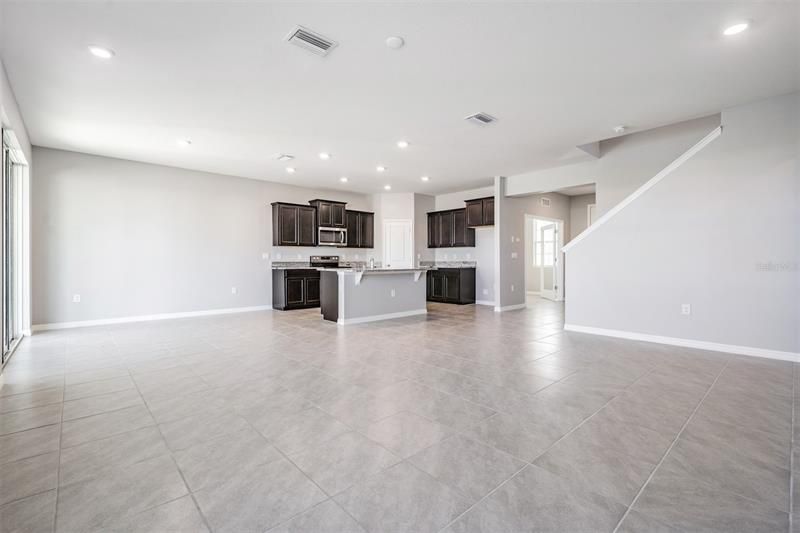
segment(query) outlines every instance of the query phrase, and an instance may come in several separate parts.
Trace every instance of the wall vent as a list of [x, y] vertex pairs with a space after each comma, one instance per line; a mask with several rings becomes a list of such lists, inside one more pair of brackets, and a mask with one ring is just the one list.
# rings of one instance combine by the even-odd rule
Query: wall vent
[[338, 43], [318, 33], [301, 26], [297, 26], [287, 35], [286, 40], [309, 51], [318, 55], [325, 56], [334, 48], [336, 47]]
[[492, 123], [498, 119], [486, 113], [480, 112], [465, 117], [465, 120], [481, 125], [486, 125]]
[[541, 206], [546, 207], [550, 207], [551, 203], [551, 201], [549, 198], [543, 197], [541, 199], [540, 197], [540, 202]]

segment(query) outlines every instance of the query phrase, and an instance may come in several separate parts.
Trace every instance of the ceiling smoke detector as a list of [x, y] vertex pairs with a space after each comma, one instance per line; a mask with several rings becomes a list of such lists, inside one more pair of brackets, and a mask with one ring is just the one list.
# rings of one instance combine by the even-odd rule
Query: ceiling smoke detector
[[496, 118], [488, 114], [483, 112], [479, 112], [465, 117], [465, 120], [472, 122], [476, 124], [483, 125], [491, 124], [497, 120]]
[[293, 160], [294, 156], [287, 154], [279, 153], [281, 154], [277, 154], [274, 156], [276, 160], [284, 162], [287, 161]]
[[286, 38], [287, 41], [320, 56], [326, 56], [332, 49], [336, 47], [338, 43], [316, 32], [298, 25], [293, 28]]
[[623, 125], [618, 125], [613, 128], [614, 133], [619, 134], [620, 134], [624, 133], [627, 129], [627, 127]]

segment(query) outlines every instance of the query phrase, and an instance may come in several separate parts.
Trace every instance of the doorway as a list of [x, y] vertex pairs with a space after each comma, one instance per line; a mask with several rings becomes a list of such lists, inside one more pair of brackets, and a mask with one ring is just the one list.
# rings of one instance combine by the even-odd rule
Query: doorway
[[412, 220], [385, 220], [383, 224], [383, 230], [384, 237], [383, 246], [384, 250], [383, 257], [383, 266], [387, 268], [413, 268], [413, 260]]
[[563, 245], [563, 230], [564, 224], [562, 220], [530, 215], [525, 216], [525, 275], [526, 297], [542, 298], [560, 302], [563, 298], [563, 277], [564, 273], [561, 249]]

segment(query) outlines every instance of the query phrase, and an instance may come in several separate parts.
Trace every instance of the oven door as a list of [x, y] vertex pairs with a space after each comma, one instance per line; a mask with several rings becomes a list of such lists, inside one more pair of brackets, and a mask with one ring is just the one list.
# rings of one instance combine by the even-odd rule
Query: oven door
[[323, 246], [335, 246], [342, 247], [347, 246], [347, 229], [320, 227], [318, 233], [318, 245]]

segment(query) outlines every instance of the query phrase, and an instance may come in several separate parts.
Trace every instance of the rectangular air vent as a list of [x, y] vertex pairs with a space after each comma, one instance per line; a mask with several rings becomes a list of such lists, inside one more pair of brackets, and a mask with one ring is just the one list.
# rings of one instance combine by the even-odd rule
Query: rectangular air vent
[[541, 206], [546, 207], [550, 207], [551, 203], [551, 201], [549, 198], [543, 197], [541, 199], [540, 197], [540, 202]]
[[336, 47], [338, 43], [318, 33], [301, 26], [296, 26], [287, 36], [286, 40], [318, 55], [324, 56], [328, 54], [332, 49]]
[[465, 120], [481, 125], [486, 125], [496, 121], [496, 118], [486, 113], [480, 112], [465, 117]]

